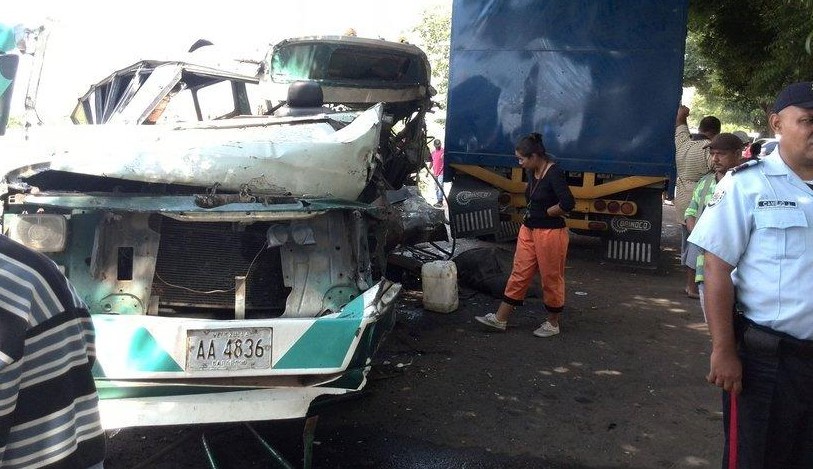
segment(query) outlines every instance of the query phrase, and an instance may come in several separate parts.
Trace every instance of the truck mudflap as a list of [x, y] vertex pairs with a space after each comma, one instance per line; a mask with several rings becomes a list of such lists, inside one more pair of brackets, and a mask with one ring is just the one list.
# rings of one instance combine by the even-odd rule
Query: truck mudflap
[[457, 174], [449, 196], [449, 208], [452, 237], [459, 238], [493, 235], [497, 233], [500, 222], [499, 217], [499, 203], [500, 189], [473, 178]]
[[637, 213], [633, 216], [614, 215], [607, 220], [608, 230], [608, 235], [603, 237], [603, 258], [618, 263], [651, 268], [657, 267], [660, 257], [660, 247], [662, 223], [662, 189], [648, 188], [643, 188], [629, 191], [625, 199], [637, 204]]
[[402, 285], [383, 280], [350, 302], [338, 312], [315, 318], [283, 318], [232, 321], [117, 315], [94, 315], [93, 320], [97, 333], [97, 359], [94, 370], [99, 397], [102, 423], [105, 428], [304, 418], [312, 401], [322, 395], [337, 395], [359, 390], [364, 387], [373, 355], [395, 322], [394, 306]]

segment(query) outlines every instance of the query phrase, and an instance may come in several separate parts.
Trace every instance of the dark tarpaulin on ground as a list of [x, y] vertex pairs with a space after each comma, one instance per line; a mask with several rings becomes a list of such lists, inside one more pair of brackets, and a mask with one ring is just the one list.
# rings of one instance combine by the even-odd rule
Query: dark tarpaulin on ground
[[[501, 298], [512, 269], [513, 259], [513, 251], [498, 247], [487, 246], [470, 249], [461, 253], [454, 258], [457, 267], [459, 283], [469, 288], [489, 294], [496, 298]], [[528, 291], [527, 297], [541, 298], [541, 288], [538, 273]]]

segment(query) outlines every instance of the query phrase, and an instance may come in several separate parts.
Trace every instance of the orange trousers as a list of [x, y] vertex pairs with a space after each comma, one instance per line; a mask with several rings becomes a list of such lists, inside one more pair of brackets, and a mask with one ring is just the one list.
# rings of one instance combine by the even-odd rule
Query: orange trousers
[[536, 273], [540, 273], [543, 295], [543, 302], [547, 310], [552, 313], [558, 313], [564, 309], [565, 297], [565, 264], [569, 242], [569, 236], [567, 228], [544, 229], [530, 229], [523, 225], [520, 229], [517, 240], [512, 271], [507, 283], [504, 293], [504, 300], [508, 303], [514, 305], [521, 305], [527, 293], [529, 287]]

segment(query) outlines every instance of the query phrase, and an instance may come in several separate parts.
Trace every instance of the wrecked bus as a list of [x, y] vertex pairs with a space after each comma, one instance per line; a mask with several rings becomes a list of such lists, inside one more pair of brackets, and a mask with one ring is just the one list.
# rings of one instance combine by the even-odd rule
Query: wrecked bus
[[[384, 278], [388, 227], [393, 221], [383, 191], [404, 183], [412, 169], [421, 163], [425, 146], [423, 115], [431, 105], [430, 71], [425, 55], [415, 46], [339, 37], [284, 43], [263, 62], [230, 66], [194, 63], [194, 55], [184, 61], [140, 61], [95, 83], [81, 99], [71, 117], [75, 125], [65, 129], [39, 129], [37, 137], [14, 148], [29, 164], [6, 173], [1, 185], [3, 234], [52, 257], [75, 286], [90, 309], [96, 331], [97, 361], [94, 370], [105, 428], [157, 425], [303, 418], [316, 397], [348, 393], [364, 387], [372, 356], [394, 322], [394, 308], [401, 286]], [[284, 83], [286, 94], [280, 101], [268, 91]], [[343, 89], [355, 91], [352, 100], [332, 92]], [[302, 70], [324, 70], [322, 76], [308, 75]], [[317, 54], [300, 53], [302, 43]]]

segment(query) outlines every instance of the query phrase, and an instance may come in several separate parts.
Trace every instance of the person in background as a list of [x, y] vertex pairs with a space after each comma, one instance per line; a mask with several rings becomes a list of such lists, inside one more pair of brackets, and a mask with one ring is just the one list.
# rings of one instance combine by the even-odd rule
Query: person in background
[[95, 359], [94, 331], [87, 308], [64, 276], [50, 259], [19, 244], [5, 236], [0, 236], [0, 469], [26, 469], [30, 468], [69, 469], [102, 468], [105, 452], [105, 435], [100, 422], [97, 392], [91, 372]]
[[431, 153], [431, 170], [435, 180], [436, 180], [436, 200], [435, 207], [442, 207], [444, 193], [443, 188], [444, 151], [440, 139], [434, 139], [433, 144], [434, 148]]
[[[707, 146], [710, 152], [714, 172], [705, 176], [698, 181], [689, 205], [685, 213], [685, 219], [687, 230], [691, 233], [711, 198], [719, 181], [724, 177], [726, 173], [740, 163], [743, 145], [742, 139], [734, 134], [726, 133], [720, 133], [712, 139]], [[702, 249], [692, 243], [688, 242], [687, 253], [687, 266], [695, 270], [696, 274], [695, 280], [698, 286], [701, 306], [705, 318], [704, 295], [704, 257]]]
[[740, 139], [743, 145], [743, 147], [747, 147], [751, 142], [751, 139], [745, 131], [739, 130], [737, 130], [733, 132], [730, 132], [735, 136]]
[[745, 157], [747, 158], [751, 158], [755, 159], [759, 157], [761, 152], [762, 145], [758, 142], [753, 142], [749, 147], [746, 153]]
[[740, 139], [742, 143], [741, 158], [746, 157], [746, 151], [749, 147], [751, 143], [751, 139], [745, 131], [738, 130], [731, 133]]
[[528, 203], [524, 220], [518, 235], [512, 270], [505, 288], [503, 299], [497, 312], [475, 317], [477, 321], [492, 329], [505, 332], [508, 318], [516, 306], [521, 305], [536, 273], [540, 273], [543, 292], [543, 302], [548, 315], [546, 321], [532, 333], [539, 337], [549, 337], [560, 333], [560, 319], [565, 303], [565, 265], [569, 240], [569, 234], [563, 217], [575, 207], [575, 201], [567, 183], [564, 171], [547, 155], [540, 133], [533, 133], [517, 142], [515, 153], [521, 167], [529, 173], [525, 194]]
[[[698, 129], [700, 138], [693, 139], [689, 131], [687, 121], [690, 111], [688, 107], [681, 105], [678, 109], [676, 117], [675, 139], [677, 180], [676, 178], [674, 204], [681, 228], [681, 264], [686, 265], [687, 247], [686, 240], [688, 233], [684, 219], [684, 215], [697, 182], [712, 170], [711, 157], [706, 146], [713, 137], [720, 133], [721, 123], [716, 117], [706, 116], [700, 121]], [[699, 298], [693, 269], [686, 267], [684, 292], [691, 298]]]
[[738, 167], [718, 183], [715, 192], [688, 240], [705, 250], [705, 306], [711, 339], [710, 365], [707, 381], [723, 389], [724, 435], [723, 467], [743, 469], [770, 468], [813, 468], [813, 419], [811, 415], [811, 390], [813, 386], [813, 304], [811, 267], [813, 263], [813, 112], [813, 81], [790, 84], [779, 93], [769, 119], [771, 129], [782, 136], [777, 151], [763, 158], [749, 161]]

